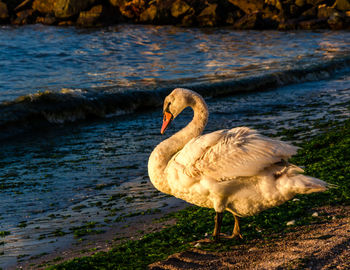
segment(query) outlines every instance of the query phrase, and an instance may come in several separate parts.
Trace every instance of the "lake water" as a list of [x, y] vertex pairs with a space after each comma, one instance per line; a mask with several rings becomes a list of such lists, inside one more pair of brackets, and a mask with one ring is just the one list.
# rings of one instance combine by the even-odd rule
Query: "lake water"
[[[235, 31], [228, 28], [214, 29], [187, 29], [170, 26], [148, 26], [124, 25], [92, 30], [35, 25], [22, 27], [4, 26], [0, 29], [0, 230], [11, 233], [0, 239], [0, 266], [7, 268], [38, 254], [54, 251], [75, 241], [73, 234], [74, 228], [92, 222], [107, 231], [109, 226], [118, 226], [118, 218], [149, 209], [165, 211], [178, 201], [156, 191], [148, 181], [147, 162], [150, 152], [164, 137], [159, 134], [162, 119], [161, 104], [164, 97], [175, 87], [186, 87], [196, 90], [206, 97], [210, 112], [209, 124], [205, 132], [243, 125], [254, 127], [266, 134], [276, 134], [280, 129], [311, 125], [316, 122], [349, 118], [350, 84], [349, 75], [350, 53], [350, 32], [342, 31], [296, 32], [258, 31]], [[187, 110], [172, 125], [165, 136], [169, 136], [188, 122], [192, 112]]]

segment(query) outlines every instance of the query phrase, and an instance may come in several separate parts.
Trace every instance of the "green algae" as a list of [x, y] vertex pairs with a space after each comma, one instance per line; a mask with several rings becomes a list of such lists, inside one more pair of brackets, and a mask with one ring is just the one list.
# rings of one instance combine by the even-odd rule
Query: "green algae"
[[10, 233], [9, 231], [8, 231], [0, 231], [0, 237], [4, 237], [11, 234]]
[[73, 211], [79, 211], [77, 212], [81, 211], [81, 209], [85, 208], [88, 206], [81, 204], [83, 205], [78, 205], [72, 208]]
[[103, 230], [97, 230], [93, 229], [97, 226], [97, 223], [95, 222], [89, 222], [84, 225], [70, 228], [71, 232], [72, 230], [75, 238], [79, 238], [86, 235], [95, 234], [100, 234], [106, 232]]
[[27, 221], [22, 221], [17, 225], [19, 228], [23, 228], [27, 227], [28, 223], [27, 225]]

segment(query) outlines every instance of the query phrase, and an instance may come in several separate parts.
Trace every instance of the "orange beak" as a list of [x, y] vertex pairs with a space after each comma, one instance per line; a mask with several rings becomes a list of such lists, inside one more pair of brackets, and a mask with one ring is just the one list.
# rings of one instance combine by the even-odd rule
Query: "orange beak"
[[172, 114], [168, 112], [164, 112], [163, 121], [163, 123], [161, 129], [161, 134], [164, 134], [165, 131], [173, 119], [173, 115]]

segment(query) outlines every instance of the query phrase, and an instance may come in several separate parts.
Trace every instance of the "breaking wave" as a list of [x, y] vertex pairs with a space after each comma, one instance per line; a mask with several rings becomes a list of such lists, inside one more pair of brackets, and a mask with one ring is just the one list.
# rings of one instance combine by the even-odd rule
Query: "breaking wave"
[[[83, 120], [101, 118], [116, 115], [128, 114], [137, 111], [161, 106], [164, 98], [172, 89], [168, 88], [165, 88], [152, 91], [145, 91], [133, 90], [120, 92], [87, 90], [81, 89], [63, 89], [60, 91], [50, 91], [50, 90], [22, 96], [12, 101], [3, 102], [0, 106], [0, 139], [4, 139], [35, 128], [45, 126], [56, 125]], [[263, 91], [290, 84], [325, 79], [329, 78], [338, 72], [343, 72], [349, 69], [350, 57], [334, 59], [324, 63], [317, 63], [307, 67], [281, 71], [263, 75], [236, 79], [225, 80], [220, 82], [212, 83], [189, 85], [179, 85], [179, 87], [187, 87], [192, 89], [207, 97], [214, 97], [218, 96], [257, 91]]]

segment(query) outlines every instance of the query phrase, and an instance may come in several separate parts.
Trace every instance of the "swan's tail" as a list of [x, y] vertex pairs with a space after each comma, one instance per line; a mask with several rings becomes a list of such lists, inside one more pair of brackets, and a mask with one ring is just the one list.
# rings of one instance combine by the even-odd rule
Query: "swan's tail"
[[330, 188], [335, 188], [336, 186], [328, 183], [319, 179], [309, 176], [301, 174], [303, 171], [302, 169], [294, 165], [290, 164], [286, 169], [286, 170], [277, 180], [277, 184], [280, 189], [297, 194], [307, 194], [317, 192], [321, 192], [325, 191]]

